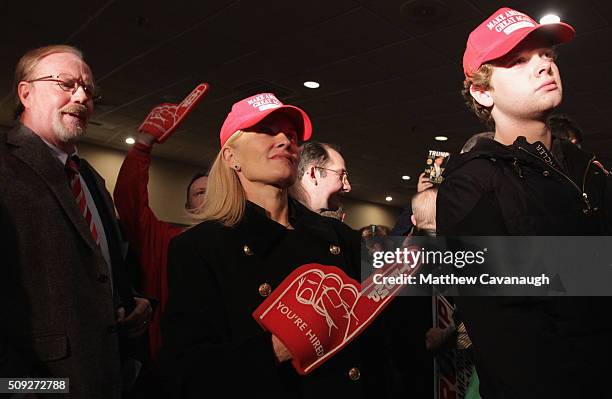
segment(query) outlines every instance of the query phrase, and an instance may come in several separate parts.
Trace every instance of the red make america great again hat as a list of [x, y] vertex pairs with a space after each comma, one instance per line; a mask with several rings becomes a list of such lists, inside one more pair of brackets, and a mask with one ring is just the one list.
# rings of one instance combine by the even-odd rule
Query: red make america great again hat
[[506, 55], [531, 33], [537, 31], [544, 33], [552, 40], [552, 44], [557, 44], [567, 42], [573, 39], [575, 32], [574, 28], [566, 23], [560, 22], [544, 24], [539, 24], [529, 16], [519, 11], [506, 7], [498, 10], [471, 32], [468, 39], [463, 59], [464, 76], [471, 76], [482, 64]]
[[220, 143], [222, 147], [233, 134], [238, 130], [248, 128], [254, 126], [273, 112], [282, 112], [288, 115], [291, 120], [295, 122], [298, 129], [298, 136], [300, 140], [305, 141], [311, 137], [312, 133], [312, 125], [309, 117], [303, 110], [295, 106], [283, 104], [273, 93], [261, 93], [256, 95], [246, 98], [235, 103], [223, 124], [220, 133]]

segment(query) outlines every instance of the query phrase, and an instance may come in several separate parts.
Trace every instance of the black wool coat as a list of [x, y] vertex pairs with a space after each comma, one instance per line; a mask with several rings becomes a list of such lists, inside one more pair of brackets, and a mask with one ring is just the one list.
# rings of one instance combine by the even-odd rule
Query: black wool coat
[[278, 365], [274, 355], [270, 336], [250, 315], [265, 298], [265, 284], [275, 289], [292, 270], [303, 264], [314, 262], [337, 266], [359, 282], [360, 236], [341, 222], [315, 214], [296, 201], [290, 200], [290, 221], [295, 230], [289, 230], [268, 218], [262, 208], [248, 202], [243, 220], [232, 229], [211, 221], [203, 222], [175, 238], [170, 245], [168, 266], [169, 284], [169, 300], [162, 325], [162, 364], [170, 382], [170, 389], [177, 398], [195, 398], [210, 390], [241, 396], [246, 392], [261, 392], [268, 398], [291, 398], [363, 397], [369, 391], [383, 398], [388, 387], [384, 381], [387, 362], [385, 343], [376, 320], [362, 335], [309, 375], [300, 377], [288, 361]]
[[[528, 144], [524, 137], [519, 137], [513, 145], [506, 146], [489, 139], [481, 139], [471, 152], [451, 158], [437, 197], [437, 236], [596, 236], [609, 234], [606, 221], [609, 211], [606, 196], [606, 170], [597, 165], [595, 157], [582, 151], [565, 140], [553, 139], [550, 152], [540, 143]], [[610, 397], [606, 384], [609, 367], [606, 363], [612, 354], [612, 324], [606, 315], [612, 305], [609, 297], [464, 297], [455, 298], [474, 346], [475, 360], [481, 384], [480, 391], [483, 398], [603, 397]], [[587, 273], [589, 265], [575, 265]]]

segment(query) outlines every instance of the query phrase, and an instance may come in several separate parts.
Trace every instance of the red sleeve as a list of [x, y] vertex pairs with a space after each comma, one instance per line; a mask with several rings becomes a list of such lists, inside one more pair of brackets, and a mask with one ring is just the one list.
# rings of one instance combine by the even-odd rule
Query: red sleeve
[[154, 316], [150, 329], [151, 349], [154, 357], [161, 343], [159, 323], [167, 301], [167, 257], [169, 241], [184, 230], [173, 226], [169, 223], [158, 220], [149, 206], [148, 191], [149, 169], [151, 161], [151, 147], [138, 143], [128, 153], [119, 172], [114, 192], [114, 200], [120, 220], [134, 255], [138, 258], [142, 271], [142, 289], [145, 296], [159, 299], [159, 307]]

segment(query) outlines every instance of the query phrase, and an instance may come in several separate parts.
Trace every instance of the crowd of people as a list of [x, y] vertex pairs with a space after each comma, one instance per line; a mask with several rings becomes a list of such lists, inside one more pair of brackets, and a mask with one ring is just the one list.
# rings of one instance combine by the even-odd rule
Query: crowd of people
[[[267, 397], [432, 397], [433, 354], [442, 347], [461, 347], [472, 352], [482, 398], [608, 397], [606, 362], [612, 354], [612, 322], [604, 315], [609, 307], [605, 298], [457, 297], [455, 321], [451, 328], [432, 328], [430, 298], [398, 297], [361, 333], [308, 375], [296, 372], [293, 355], [282, 338], [263, 329], [251, 315], [300, 264], [330, 265], [344, 278], [360, 281], [361, 261], [368, 252], [385, 248], [387, 236], [472, 236], [609, 235], [611, 230], [609, 173], [596, 157], [581, 150], [583, 133], [568, 116], [553, 114], [562, 99], [562, 84], [554, 47], [572, 40], [575, 30], [564, 22], [540, 25], [520, 11], [502, 7], [471, 32], [463, 58], [464, 78], [462, 93], [469, 108], [487, 125], [489, 131], [474, 135], [443, 169], [436, 163], [435, 177], [444, 177], [442, 184], [432, 184], [430, 175], [420, 174], [416, 192], [392, 228], [370, 225], [357, 232], [346, 225], [342, 196], [352, 190], [341, 148], [313, 140], [313, 125], [305, 110], [283, 103], [270, 92], [236, 100], [220, 128], [218, 153], [209, 170], [195, 174], [186, 189], [185, 209], [195, 222], [186, 229], [159, 220], [149, 206], [148, 181], [152, 147], [161, 144], [163, 132], [141, 129], [119, 172], [113, 199], [97, 171], [78, 155], [77, 145], [86, 131], [96, 95], [95, 77], [79, 49], [66, 45], [50, 45], [26, 52], [15, 69], [16, 127], [0, 136], [0, 215], [3, 251], [0, 322], [0, 378], [70, 378], [70, 393], [57, 396], [78, 398], [201, 397], [208, 391], [236, 394], [264, 392]], [[331, 294], [321, 301], [344, 304]], [[138, 270], [141, 278], [133, 280], [131, 270]]]

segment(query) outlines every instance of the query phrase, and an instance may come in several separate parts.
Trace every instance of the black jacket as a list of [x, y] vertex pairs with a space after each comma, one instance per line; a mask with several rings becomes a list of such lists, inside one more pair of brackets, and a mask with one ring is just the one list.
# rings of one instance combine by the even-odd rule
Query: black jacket
[[[205, 391], [214, 391], [241, 396], [245, 392], [263, 392], [267, 398], [288, 398], [364, 397], [366, 390], [372, 388], [372, 392], [383, 393], [387, 387], [374, 376], [385, 374], [383, 340], [366, 345], [370, 331], [378, 328], [375, 321], [362, 336], [344, 348], [331, 359], [307, 376], [299, 376], [288, 361], [277, 365], [273, 352], [270, 334], [263, 331], [251, 314], [264, 299], [260, 293], [262, 284], [269, 284], [273, 291], [295, 267], [312, 262], [338, 266], [353, 278], [359, 279], [359, 235], [339, 221], [317, 215], [295, 201], [290, 200], [290, 220], [295, 230], [289, 230], [268, 218], [262, 208], [248, 202], [243, 220], [232, 229], [210, 221], [199, 224], [171, 241], [168, 266], [169, 286], [169, 300], [162, 324], [163, 341], [161, 355], [162, 368], [166, 370], [173, 395], [182, 398], [200, 398]], [[360, 368], [360, 378], [355, 381], [349, 378], [349, 371], [355, 367]], [[364, 359], [375, 357], [377, 362], [368, 364]], [[329, 248], [333, 246], [340, 246], [340, 253]]]
[[411, 217], [413, 215], [412, 208], [411, 204], [409, 204], [403, 208], [397, 221], [393, 228], [389, 234], [391, 236], [404, 236], [409, 234], [413, 230], [414, 226], [412, 222]]
[[[512, 146], [505, 146], [492, 140], [480, 140], [471, 152], [451, 158], [438, 193], [436, 222], [439, 236], [500, 235], [539, 236], [548, 235], [567, 236], [585, 236], [606, 234], [604, 200], [606, 171], [594, 162], [595, 158], [565, 141], [554, 139], [550, 152], [540, 143], [530, 144], [520, 136]], [[562, 298], [520, 297], [458, 297], [456, 301], [474, 345], [477, 369], [481, 380], [481, 393], [484, 398], [601, 397], [610, 397], [603, 385], [608, 368], [603, 361], [611, 356], [612, 329], [608, 316], [601, 317], [610, 311], [609, 298], [566, 297]]]
[[605, 173], [595, 162], [595, 157], [582, 151], [567, 141], [554, 139], [550, 153], [541, 143], [530, 144], [520, 136], [512, 146], [505, 146], [493, 140], [480, 140], [471, 152], [452, 157], [445, 172], [445, 182], [440, 186], [437, 202], [437, 230], [439, 235], [600, 235], [604, 232], [604, 213]]

